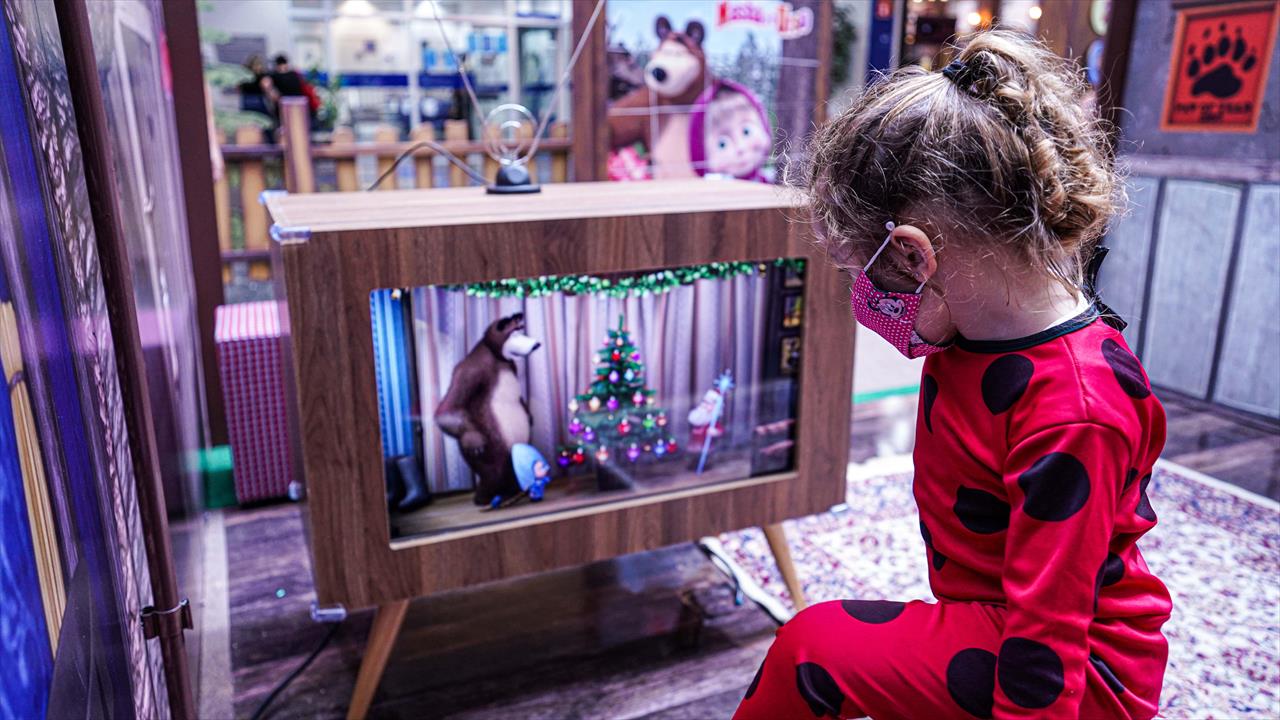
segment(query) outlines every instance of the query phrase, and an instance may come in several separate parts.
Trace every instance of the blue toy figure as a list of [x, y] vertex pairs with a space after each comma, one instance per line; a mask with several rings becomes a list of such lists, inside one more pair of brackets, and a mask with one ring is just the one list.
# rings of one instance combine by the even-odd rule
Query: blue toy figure
[[519, 443], [512, 446], [511, 455], [514, 472], [522, 491], [520, 495], [509, 498], [495, 497], [491, 503], [491, 508], [497, 508], [515, 502], [522, 496], [527, 496], [533, 503], [543, 500], [546, 485], [550, 482], [550, 465], [536, 448], [529, 444]]

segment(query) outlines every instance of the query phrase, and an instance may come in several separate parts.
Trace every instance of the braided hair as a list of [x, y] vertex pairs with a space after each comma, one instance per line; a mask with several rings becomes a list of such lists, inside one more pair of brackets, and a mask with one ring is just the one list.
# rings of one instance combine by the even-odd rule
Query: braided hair
[[822, 242], [835, 262], [844, 265], [867, 256], [867, 248], [880, 241], [885, 219], [919, 224], [939, 235], [1001, 247], [1073, 288], [1080, 287], [1083, 268], [1109, 221], [1125, 203], [1123, 183], [1115, 170], [1103, 123], [1086, 101], [1088, 86], [1080, 69], [1026, 34], [1005, 29], [978, 32], [956, 49], [954, 61], [939, 73], [913, 66], [900, 69], [874, 83], [844, 112], [814, 134], [805, 162], [790, 170], [788, 178], [805, 193]]

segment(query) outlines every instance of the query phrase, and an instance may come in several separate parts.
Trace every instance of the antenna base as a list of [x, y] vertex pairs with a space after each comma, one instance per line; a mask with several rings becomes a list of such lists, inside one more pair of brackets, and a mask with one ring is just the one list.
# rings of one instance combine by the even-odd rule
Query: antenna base
[[521, 194], [538, 193], [541, 189], [539, 185], [533, 184], [526, 166], [522, 164], [501, 165], [498, 170], [493, 183], [487, 186], [486, 190], [487, 194]]

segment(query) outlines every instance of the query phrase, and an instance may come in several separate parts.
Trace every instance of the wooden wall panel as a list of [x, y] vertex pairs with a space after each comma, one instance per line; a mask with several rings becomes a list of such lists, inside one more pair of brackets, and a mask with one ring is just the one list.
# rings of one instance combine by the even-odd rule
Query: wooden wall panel
[[1230, 406], [1280, 419], [1280, 229], [1280, 185], [1254, 185], [1250, 190], [1245, 215], [1241, 247], [1236, 269], [1217, 376], [1214, 400]]
[[1241, 194], [1239, 187], [1199, 181], [1170, 180], [1166, 183], [1160, 218], [1150, 305], [1145, 325], [1144, 364], [1153, 383], [1201, 397], [1208, 393], [1230, 254]]
[[1153, 178], [1134, 177], [1129, 181], [1127, 190], [1130, 198], [1130, 212], [1116, 223], [1108, 235], [1106, 245], [1111, 249], [1099, 275], [1099, 291], [1103, 300], [1130, 324], [1123, 334], [1131, 347], [1138, 352], [1143, 322], [1145, 289], [1148, 273], [1152, 233], [1155, 222], [1160, 181]]

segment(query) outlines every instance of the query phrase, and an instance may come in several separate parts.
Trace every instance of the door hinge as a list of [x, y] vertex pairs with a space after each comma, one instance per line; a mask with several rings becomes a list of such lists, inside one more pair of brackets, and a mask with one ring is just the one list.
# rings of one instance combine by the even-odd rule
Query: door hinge
[[147, 606], [142, 609], [140, 616], [145, 640], [163, 636], [168, 637], [182, 634], [183, 630], [193, 629], [192, 615], [188, 599], [184, 597], [177, 606], [166, 610], [159, 610], [152, 606]]

